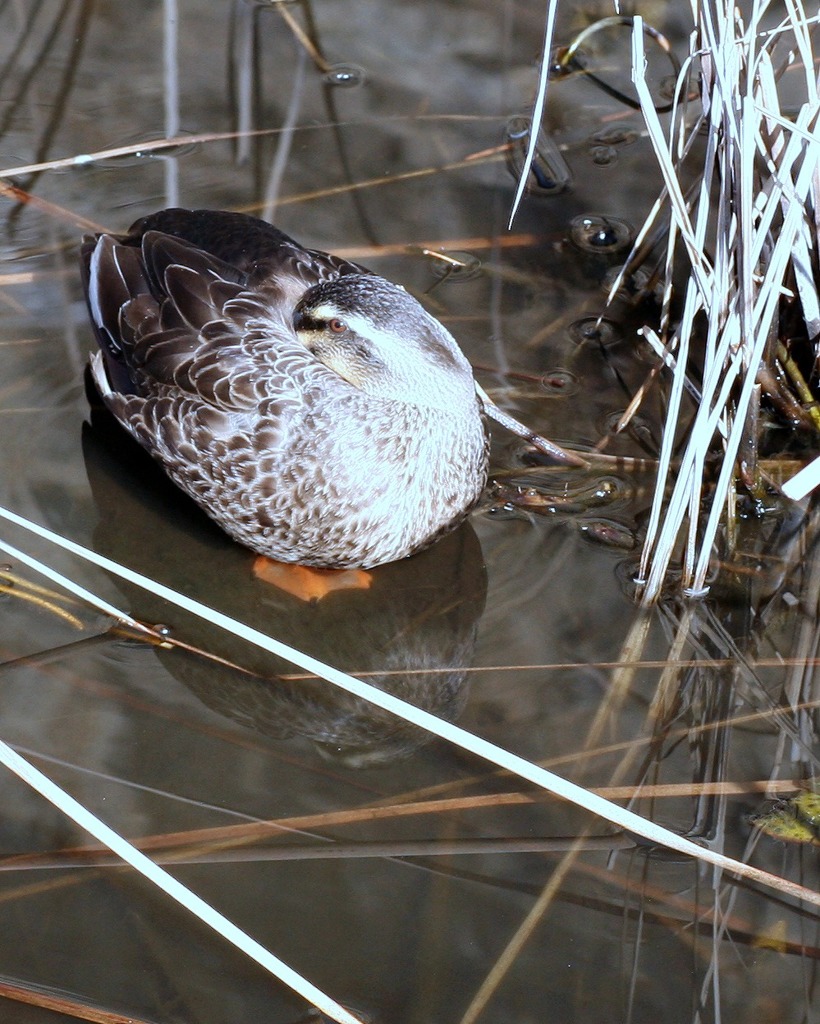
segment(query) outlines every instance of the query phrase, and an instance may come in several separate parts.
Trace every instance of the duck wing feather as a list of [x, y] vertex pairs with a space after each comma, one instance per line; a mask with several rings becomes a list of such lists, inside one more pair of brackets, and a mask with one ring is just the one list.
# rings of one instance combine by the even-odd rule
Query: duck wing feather
[[216, 438], [265, 433], [265, 445], [271, 449], [286, 445], [293, 418], [303, 415], [307, 393], [347, 390], [350, 386], [311, 355], [297, 339], [291, 323], [292, 303], [271, 278], [264, 290], [251, 290], [244, 272], [178, 238], [150, 230], [143, 235], [139, 248], [103, 234], [85, 249], [89, 307], [102, 352], [92, 360], [93, 375], [109, 409], [145, 447], [164, 458], [197, 459], [191, 439], [206, 435]]
[[209, 254], [243, 274], [248, 288], [264, 290], [271, 281], [295, 304], [308, 287], [347, 273], [372, 274], [370, 270], [350, 261], [319, 250], [305, 248], [285, 233], [268, 223], [242, 213], [204, 209], [190, 210], [171, 207], [136, 221], [120, 240], [125, 244], [140, 246], [147, 234], [156, 232], [179, 239]]

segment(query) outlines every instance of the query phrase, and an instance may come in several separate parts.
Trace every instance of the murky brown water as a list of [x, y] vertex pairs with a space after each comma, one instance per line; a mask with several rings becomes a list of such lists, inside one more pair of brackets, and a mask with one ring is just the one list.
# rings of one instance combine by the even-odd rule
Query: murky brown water
[[[164, 205], [241, 209], [267, 216], [304, 243], [350, 255], [417, 292], [455, 333], [488, 391], [509, 410], [554, 439], [588, 447], [603, 440], [649, 367], [635, 331], [652, 311], [619, 304], [605, 335], [590, 338], [584, 324], [601, 312], [606, 278], [645, 211], [660, 188], [638, 114], [588, 81], [572, 77], [553, 88], [549, 118], [572, 188], [526, 199], [510, 233], [505, 229], [515, 184], [502, 146], [533, 98], [544, 19], [542, 3], [344, 0], [275, 6], [184, 0], [174, 3], [44, 2], [0, 4], [0, 168], [31, 200], [1, 199], [0, 336], [0, 504], [378, 685], [586, 786], [632, 786], [634, 809], [711, 846], [817, 888], [816, 850], [750, 841], [749, 813], [766, 804], [752, 783], [817, 775], [816, 753], [816, 560], [812, 535], [791, 521], [742, 525], [736, 567], [703, 605], [670, 600], [646, 616], [631, 601], [633, 568], [653, 477], [601, 462], [585, 473], [532, 468], [520, 443], [496, 431], [494, 460], [501, 482], [462, 530], [423, 556], [376, 571], [372, 589], [307, 606], [255, 579], [250, 554], [233, 544], [183, 499], [99, 411], [91, 418], [82, 373], [92, 341], [77, 277], [76, 241], [91, 226], [119, 229]], [[14, 560], [0, 599], [0, 736], [129, 838], [198, 831], [196, 847], [173, 872], [258, 940], [365, 1019], [394, 1024], [458, 1024], [579, 833], [591, 835], [477, 1019], [495, 1022], [820, 1021], [816, 1006], [817, 918], [768, 892], [747, 889], [679, 857], [639, 847], [607, 826], [312, 680], [263, 681], [183, 651], [156, 649], [113, 633], [102, 613], [27, 586], [44, 581]], [[311, 1020], [305, 1003], [126, 869], [67, 865], [58, 852], [88, 838], [14, 777], [3, 774], [0, 826], [1, 886], [0, 981], [130, 1018], [165, 1023]], [[169, 625], [172, 636], [260, 673], [294, 672], [16, 528], [3, 526], [0, 535], [140, 618]], [[608, 438], [605, 452], [650, 459], [657, 444], [661, 399], [651, 399], [628, 435]], [[628, 33], [597, 37], [593, 58], [612, 86], [628, 92]], [[64, 1013], [3, 998], [0, 1018], [17, 1023], [71, 1019]], [[215, 855], [211, 829], [287, 819]], [[683, 56], [684, 11], [653, 3], [649, 12]], [[559, 36], [565, 43], [602, 12], [578, 3], [566, 5]], [[140, 143], [139, 151], [39, 170], [8, 170]], [[357, 809], [462, 797], [399, 817]], [[464, 255], [473, 271], [445, 274], [426, 248]], [[317, 34], [324, 70], [303, 50], [287, 18]], [[170, 150], [145, 147], [166, 134], [195, 139]], [[705, 784], [734, 783], [737, 793], [711, 795]], [[649, 788], [663, 783], [691, 787], [677, 796]], [[529, 502], [508, 484], [537, 487]]]

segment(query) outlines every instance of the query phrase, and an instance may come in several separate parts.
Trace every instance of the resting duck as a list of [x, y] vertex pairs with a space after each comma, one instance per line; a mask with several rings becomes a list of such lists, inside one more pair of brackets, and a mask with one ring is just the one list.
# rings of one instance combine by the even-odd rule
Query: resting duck
[[406, 291], [354, 263], [301, 246], [270, 224], [238, 213], [170, 208], [137, 221], [125, 236], [104, 234], [84, 239], [82, 257], [87, 302], [100, 350], [91, 357], [91, 374], [106, 405], [123, 427], [161, 463], [168, 475], [236, 541], [274, 560], [329, 568], [372, 567], [414, 554], [457, 526], [478, 502], [488, 472], [487, 404], [468, 363], [451, 334]]

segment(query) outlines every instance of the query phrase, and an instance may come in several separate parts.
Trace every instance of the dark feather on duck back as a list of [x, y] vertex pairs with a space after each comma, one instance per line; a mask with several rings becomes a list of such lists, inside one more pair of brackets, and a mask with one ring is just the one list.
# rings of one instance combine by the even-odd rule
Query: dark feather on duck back
[[348, 273], [372, 273], [366, 268], [324, 252], [308, 249], [274, 226], [250, 216], [232, 211], [190, 210], [171, 208], [147, 216], [136, 221], [121, 239], [124, 244], [139, 246], [147, 233], [158, 232], [176, 237], [208, 253], [246, 275], [245, 282], [252, 287], [274, 274], [279, 266], [304, 264], [307, 254], [311, 265], [310, 283]]

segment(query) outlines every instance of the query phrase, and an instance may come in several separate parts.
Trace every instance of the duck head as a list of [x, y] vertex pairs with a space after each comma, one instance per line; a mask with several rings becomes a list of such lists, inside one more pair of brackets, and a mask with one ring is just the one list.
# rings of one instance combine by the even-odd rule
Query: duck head
[[305, 293], [295, 308], [293, 326], [301, 342], [317, 359], [355, 387], [374, 396], [433, 408], [452, 409], [454, 404], [475, 403], [475, 384], [472, 369], [450, 333], [402, 288], [374, 275], [345, 274], [337, 279], [314, 286]]

